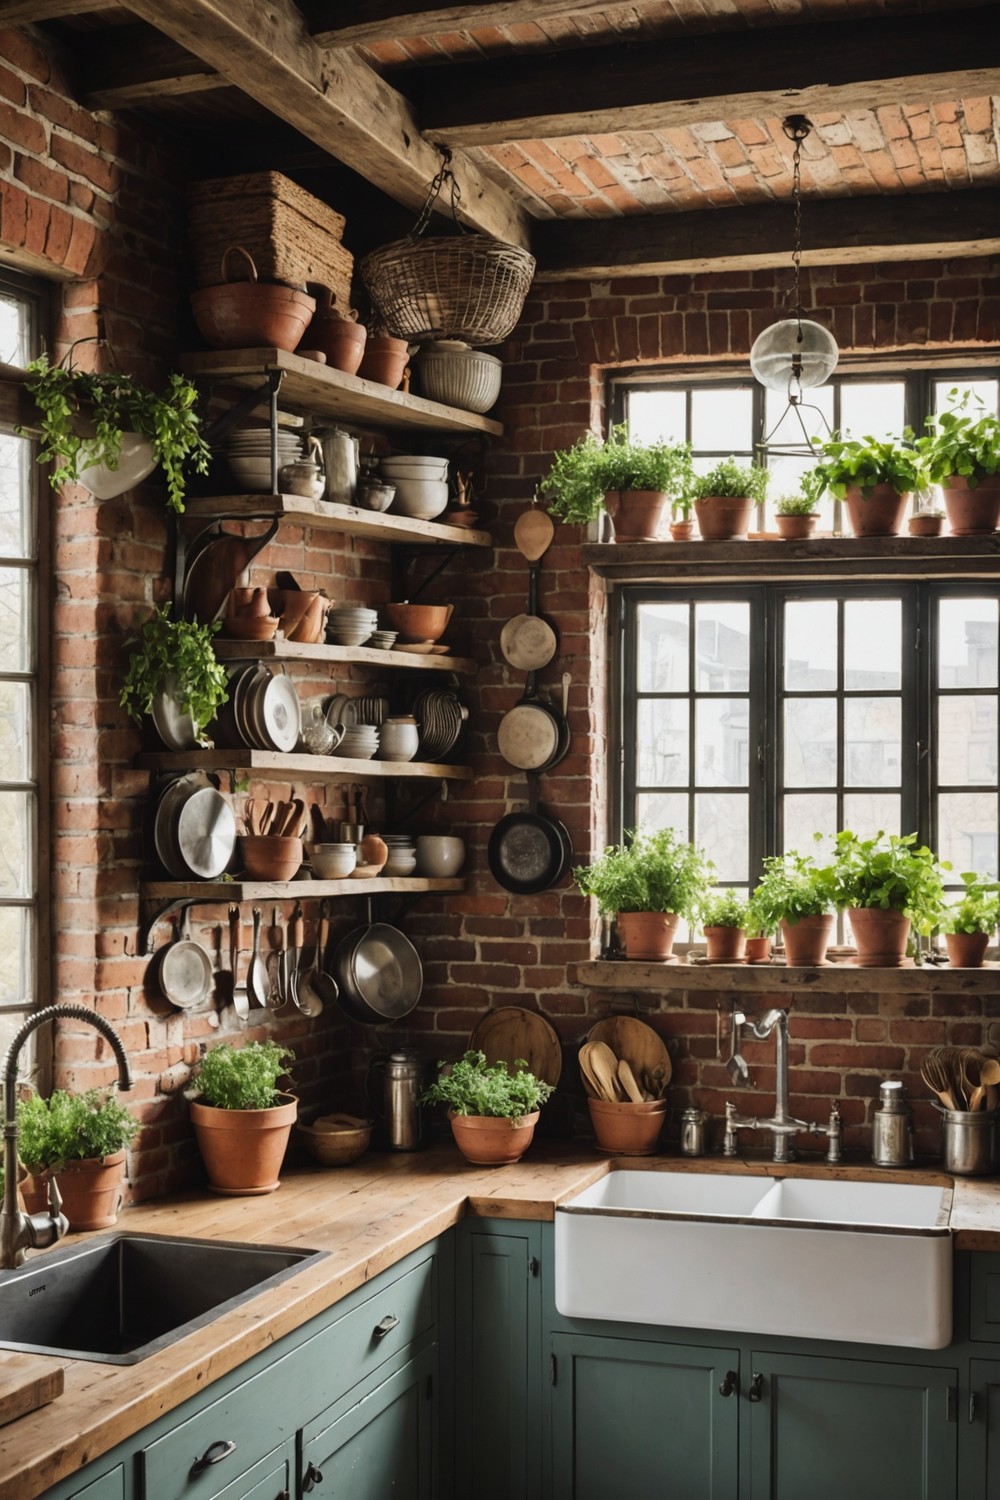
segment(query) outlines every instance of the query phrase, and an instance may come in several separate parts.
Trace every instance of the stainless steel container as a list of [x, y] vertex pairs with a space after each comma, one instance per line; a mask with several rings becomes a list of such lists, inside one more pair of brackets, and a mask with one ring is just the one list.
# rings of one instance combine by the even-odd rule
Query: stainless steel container
[[680, 1149], [683, 1155], [698, 1156], [704, 1154], [706, 1147], [706, 1125], [708, 1117], [705, 1111], [697, 1108], [688, 1108], [682, 1112], [680, 1126]]
[[390, 1054], [385, 1064], [384, 1099], [387, 1144], [391, 1150], [406, 1151], [418, 1149], [421, 1143], [421, 1112], [418, 1100], [423, 1088], [423, 1063], [418, 1053], [403, 1049]]
[[984, 1175], [994, 1171], [996, 1152], [997, 1111], [980, 1111], [970, 1112], [942, 1109], [942, 1153], [944, 1170], [957, 1175]]
[[876, 1165], [887, 1167], [902, 1167], [910, 1165], [913, 1160], [912, 1129], [911, 1115], [906, 1099], [904, 1086], [901, 1081], [891, 1080], [882, 1083], [880, 1087], [880, 1102], [873, 1119], [872, 1158]]

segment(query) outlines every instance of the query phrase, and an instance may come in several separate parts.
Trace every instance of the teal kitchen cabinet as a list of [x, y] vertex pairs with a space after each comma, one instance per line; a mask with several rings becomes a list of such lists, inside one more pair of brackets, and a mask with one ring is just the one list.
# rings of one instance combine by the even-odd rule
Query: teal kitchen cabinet
[[735, 1349], [690, 1346], [633, 1339], [556, 1333], [551, 1341], [552, 1500], [607, 1500], [608, 1496], [683, 1497], [687, 1500], [735, 1500], [738, 1484], [739, 1356]]
[[[110, 1470], [84, 1483], [82, 1487], [73, 1489], [71, 1494], [67, 1494], [67, 1500], [123, 1500], [125, 1492], [125, 1473], [123, 1465], [119, 1463]], [[79, 1474], [72, 1482], [79, 1485]]]
[[973, 1359], [970, 1363], [970, 1375], [968, 1399], [965, 1411], [960, 1413], [960, 1426], [964, 1426], [961, 1460], [960, 1493], [964, 1500], [1000, 1500], [1000, 1360]]

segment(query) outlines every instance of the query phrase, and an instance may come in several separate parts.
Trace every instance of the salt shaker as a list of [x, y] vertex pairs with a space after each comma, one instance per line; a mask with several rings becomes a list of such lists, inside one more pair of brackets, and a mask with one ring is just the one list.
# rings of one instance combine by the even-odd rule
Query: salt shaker
[[705, 1150], [705, 1129], [708, 1116], [705, 1111], [697, 1108], [689, 1108], [682, 1111], [680, 1130], [680, 1153], [690, 1156], [701, 1156]]
[[875, 1165], [890, 1167], [904, 1167], [910, 1165], [913, 1159], [912, 1130], [910, 1110], [906, 1101], [904, 1084], [897, 1079], [880, 1084], [880, 1102], [873, 1119], [872, 1159]]

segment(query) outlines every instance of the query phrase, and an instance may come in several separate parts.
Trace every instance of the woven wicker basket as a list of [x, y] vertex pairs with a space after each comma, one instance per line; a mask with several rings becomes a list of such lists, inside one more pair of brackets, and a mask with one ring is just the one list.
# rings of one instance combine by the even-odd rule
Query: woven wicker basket
[[340, 242], [345, 223], [344, 217], [282, 175], [273, 171], [195, 183], [188, 189], [188, 216], [198, 287], [208, 287], [219, 283], [219, 264], [226, 247], [235, 243], [245, 246], [256, 264], [260, 278], [300, 288], [308, 284], [330, 288], [337, 306], [346, 312], [350, 305], [353, 257]]
[[504, 339], [517, 324], [534, 272], [535, 259], [523, 249], [479, 235], [465, 234], [452, 237], [409, 238], [375, 249], [361, 263], [361, 273], [381, 325], [391, 336], [426, 342], [444, 338], [460, 338], [473, 345], [493, 345]]

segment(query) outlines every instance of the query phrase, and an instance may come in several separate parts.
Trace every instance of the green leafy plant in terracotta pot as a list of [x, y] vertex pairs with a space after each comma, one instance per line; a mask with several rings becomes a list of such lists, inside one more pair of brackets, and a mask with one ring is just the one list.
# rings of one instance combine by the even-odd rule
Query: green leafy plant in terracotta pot
[[669, 529], [672, 539], [676, 541], [686, 541], [691, 540], [694, 534], [693, 505], [693, 497], [688, 493], [683, 493], [672, 499], [670, 508], [671, 518]]
[[148, 713], [167, 747], [177, 750], [192, 748], [200, 741], [203, 731], [228, 698], [226, 669], [216, 658], [211, 638], [220, 625], [170, 619], [171, 607], [169, 603], [156, 610], [124, 644], [131, 651], [119, 702], [133, 720], [139, 724]]
[[106, 1229], [115, 1223], [121, 1205], [126, 1153], [140, 1126], [113, 1091], [105, 1092], [95, 1088], [78, 1094], [56, 1089], [47, 1100], [34, 1093], [18, 1100], [19, 1157], [33, 1181], [31, 1185], [41, 1201], [31, 1206], [44, 1208], [44, 1182], [54, 1174], [63, 1200], [63, 1211], [72, 1230]]
[[50, 479], [54, 489], [71, 482], [83, 483], [99, 499], [110, 499], [137, 484], [161, 464], [166, 480], [169, 506], [176, 511], [183, 512], [187, 469], [206, 474], [211, 453], [201, 431], [195, 386], [179, 374], [170, 375], [165, 393], [157, 394], [123, 371], [91, 372], [50, 364], [45, 355], [29, 364], [26, 386], [40, 410], [42, 443], [38, 461], [56, 463]]
[[706, 941], [707, 959], [711, 962], [742, 962], [745, 957], [746, 935], [751, 914], [748, 899], [732, 888], [719, 888], [709, 892], [703, 899], [700, 906], [700, 918]]
[[782, 855], [766, 857], [763, 862], [763, 876], [751, 894], [751, 905], [757, 920], [773, 932], [780, 930], [787, 964], [791, 966], [809, 966], [824, 963], [834, 921], [834, 877], [831, 865], [818, 865], [810, 856], [791, 850]]
[[616, 540], [649, 540], [658, 537], [662, 515], [669, 504], [683, 493], [691, 474], [691, 449], [687, 443], [669, 444], [664, 442], [641, 444], [630, 439], [627, 422], [612, 427], [605, 443], [589, 432], [569, 449], [554, 453], [551, 469], [539, 485], [539, 493], [550, 499], [549, 511], [569, 522], [587, 524], [605, 511], [611, 519]]
[[930, 933], [942, 907], [944, 893], [942, 872], [951, 868], [947, 861], [940, 862], [926, 845], [918, 845], [916, 834], [886, 836], [881, 830], [874, 838], [864, 839], [845, 829], [836, 835], [836, 852], [833, 867], [833, 893], [837, 907], [848, 915], [857, 951], [857, 963], [861, 966], [895, 967], [904, 961], [911, 926], [922, 934]]
[[820, 519], [817, 507], [821, 482], [815, 476], [815, 469], [804, 475], [798, 492], [782, 495], [775, 503], [775, 524], [780, 536], [788, 540], [806, 539], [814, 535]]
[[575, 869], [572, 875], [581, 893], [595, 898], [601, 915], [617, 919], [618, 933], [629, 959], [669, 960], [679, 919], [694, 917], [714, 869], [698, 847], [679, 838], [671, 827], [646, 834], [626, 831], [626, 843], [608, 847], [592, 865]]
[[271, 1040], [248, 1043], [240, 1048], [224, 1041], [207, 1052], [195, 1069], [194, 1082], [197, 1092], [190, 1103], [191, 1119], [212, 1190], [225, 1195], [259, 1195], [273, 1192], [279, 1185], [279, 1171], [296, 1118], [298, 1099], [278, 1088], [295, 1057], [292, 1050]]
[[986, 951], [1000, 921], [1000, 882], [989, 881], [975, 872], [962, 872], [963, 891], [957, 904], [943, 907], [938, 917], [937, 928], [943, 934], [950, 963], [954, 967], [981, 967], [985, 959]]
[[881, 440], [870, 436], [857, 439], [834, 436], [818, 445], [821, 458], [815, 470], [823, 488], [845, 502], [853, 534], [858, 537], [895, 535], [900, 532], [912, 492], [927, 484], [926, 465], [914, 441], [912, 430], [907, 426], [899, 439], [889, 436]]
[[453, 1064], [441, 1063], [439, 1077], [421, 1096], [421, 1103], [446, 1105], [455, 1143], [469, 1162], [482, 1165], [502, 1165], [518, 1161], [530, 1145], [542, 1105], [553, 1092], [552, 1086], [535, 1076], [522, 1058], [509, 1065], [501, 1061], [489, 1066], [483, 1051], [470, 1051]]
[[695, 476], [690, 491], [700, 534], [704, 541], [719, 541], [745, 539], [755, 507], [764, 501], [770, 477], [768, 471], [754, 464], [740, 464], [732, 456], [716, 464], [707, 474]]
[[958, 389], [949, 392], [953, 404], [950, 408], [926, 418], [926, 431], [917, 441], [916, 446], [926, 464], [929, 482], [940, 484], [952, 535], [991, 535], [1000, 521], [1000, 421], [974, 392], [967, 391], [959, 398]]

